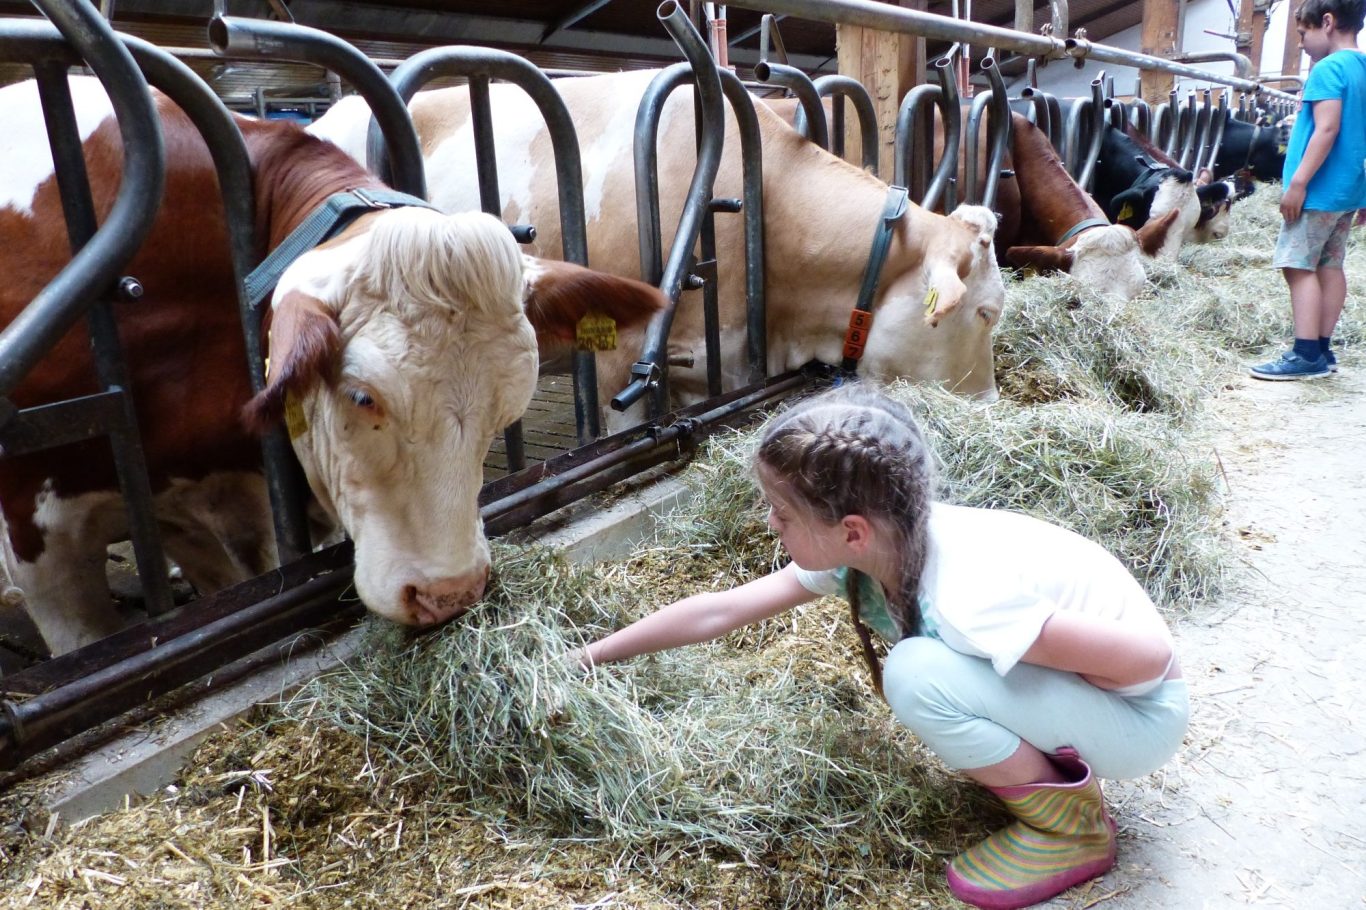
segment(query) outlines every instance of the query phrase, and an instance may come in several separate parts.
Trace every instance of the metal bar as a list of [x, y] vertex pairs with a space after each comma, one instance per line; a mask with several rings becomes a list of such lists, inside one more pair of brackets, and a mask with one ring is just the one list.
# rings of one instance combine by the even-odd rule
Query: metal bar
[[1250, 58], [1243, 54], [1231, 51], [1202, 51], [1200, 52], [1182, 52], [1170, 58], [1173, 62], [1186, 63], [1202, 63], [1228, 61], [1234, 62], [1235, 75], [1242, 79], [1252, 81], [1259, 80]]
[[829, 150], [830, 144], [826, 119], [820, 95], [813, 81], [801, 70], [783, 64], [760, 62], [754, 68], [755, 79], [766, 85], [771, 84], [780, 85], [790, 90], [797, 96], [803, 116], [799, 122], [808, 129], [797, 128], [823, 149]]
[[427, 195], [421, 150], [416, 133], [402, 101], [381, 70], [352, 45], [324, 31], [300, 25], [217, 15], [209, 22], [208, 35], [210, 45], [215, 51], [266, 60], [312, 63], [337, 73], [352, 85], [365, 99], [384, 133], [392, 158], [389, 166], [375, 171], [394, 189], [425, 199]]
[[[856, 80], [843, 75], [826, 75], [813, 80], [819, 96], [832, 98], [837, 112], [842, 111], [839, 100], [847, 98], [853, 105], [859, 122], [862, 166], [877, 176], [879, 135], [876, 111], [871, 97], [866, 88]], [[844, 131], [841, 124], [835, 131], [838, 138], [842, 140]], [[798, 117], [802, 116], [799, 108]]]
[[[550, 79], [526, 59], [512, 53], [489, 48], [445, 47], [422, 51], [409, 58], [391, 73], [390, 81], [404, 105], [424, 86], [437, 78], [453, 76], [479, 76], [514, 83], [531, 97], [544, 118], [552, 146], [557, 178], [562, 254], [566, 261], [588, 266], [586, 219], [582, 190], [582, 165], [577, 136], [571, 116]], [[574, 352], [575, 407], [578, 442], [583, 446], [601, 434], [595, 357], [592, 352]], [[368, 158], [374, 163], [385, 159], [385, 138], [373, 122], [368, 141]]]
[[[695, 75], [698, 91], [702, 96], [703, 128], [706, 141], [700, 153], [668, 260], [663, 270], [660, 286], [670, 303], [652, 318], [646, 330], [642, 357], [632, 369], [633, 381], [612, 399], [612, 408], [623, 411], [648, 391], [653, 393], [652, 407], [655, 413], [663, 413], [667, 400], [666, 345], [692, 249], [700, 230], [701, 217], [712, 196], [712, 186], [719, 167], [724, 131], [724, 114], [717, 71], [704, 42], [675, 0], [668, 0], [658, 8], [657, 15], [684, 51]], [[651, 168], [654, 144], [652, 140], [644, 161], [638, 144], [636, 157], [638, 175], [642, 166]], [[637, 137], [650, 114], [643, 103], [637, 119]], [[657, 130], [658, 110], [653, 112], [655, 125], [651, 132]]]
[[1087, 58], [1165, 72], [1234, 86], [1247, 91], [1272, 93], [1249, 80], [1214, 74], [1157, 57], [1078, 39], [1026, 34], [1009, 29], [867, 0], [751, 0], [730, 5], [748, 9], [789, 15], [808, 20], [855, 25], [890, 31], [907, 33], [950, 42], [961, 41], [1034, 56]]
[[944, 195], [944, 211], [951, 211], [957, 204], [955, 184], [957, 179], [961, 126], [961, 112], [953, 70], [952, 54], [936, 59], [934, 66], [939, 85], [920, 85], [910, 90], [903, 99], [898, 112], [895, 139], [893, 184], [910, 187], [913, 199], [933, 162], [933, 106], [939, 106], [943, 130], [944, 148], [933, 176], [916, 202], [926, 209], [937, 210], [940, 197]]
[[609, 4], [612, 0], [589, 0], [558, 19], [546, 28], [540, 39], [539, 43], [543, 43], [559, 32], [571, 28], [576, 24]]
[[741, 143], [743, 226], [745, 254], [746, 322], [746, 345], [749, 382], [756, 383], [766, 376], [768, 368], [766, 318], [763, 163], [761, 134], [752, 98], [739, 78], [730, 70], [718, 70], [722, 89], [737, 123]]
[[108, 426], [122, 417], [122, 393], [107, 391], [88, 396], [22, 410], [0, 429], [0, 457], [12, 457], [105, 435]]
[[[77, 49], [108, 88], [124, 147], [123, 178], [112, 207], [100, 230], [44, 289], [0, 332], [0, 397], [8, 396], [85, 312], [89, 301], [112, 286], [151, 230], [164, 185], [165, 154], [160, 128], [145, 82], [124, 45], [112, 39], [112, 34], [93, 6], [47, 0], [33, 0]], [[17, 30], [12, 20], [0, 22], [0, 52], [6, 53]]]

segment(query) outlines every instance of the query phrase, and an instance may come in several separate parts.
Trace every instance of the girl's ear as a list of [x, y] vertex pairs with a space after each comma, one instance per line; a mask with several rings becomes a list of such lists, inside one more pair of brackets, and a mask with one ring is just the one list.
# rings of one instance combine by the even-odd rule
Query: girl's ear
[[867, 547], [870, 542], [872, 529], [870, 523], [863, 515], [846, 515], [841, 522], [841, 526], [846, 536], [846, 544], [853, 549], [859, 550]]

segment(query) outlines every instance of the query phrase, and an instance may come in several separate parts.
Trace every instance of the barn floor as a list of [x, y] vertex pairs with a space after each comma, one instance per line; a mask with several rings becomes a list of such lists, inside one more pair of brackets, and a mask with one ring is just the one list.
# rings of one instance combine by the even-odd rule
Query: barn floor
[[[523, 420], [524, 447], [528, 464], [538, 463], [576, 446], [573, 377], [569, 375], [547, 375], [540, 378], [537, 390]], [[11, 674], [33, 664], [45, 651], [42, 641], [20, 606], [0, 603], [0, 676]], [[122, 549], [112, 548], [108, 566], [111, 586], [120, 609], [136, 611], [140, 595], [128, 548], [122, 544]], [[498, 434], [484, 463], [485, 481], [504, 476], [508, 471], [503, 436]], [[191, 596], [187, 584], [177, 593], [177, 603]]]

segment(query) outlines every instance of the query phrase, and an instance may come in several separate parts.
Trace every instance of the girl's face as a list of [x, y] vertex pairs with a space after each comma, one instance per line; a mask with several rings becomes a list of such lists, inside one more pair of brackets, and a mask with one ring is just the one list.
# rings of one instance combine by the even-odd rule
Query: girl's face
[[812, 514], [809, 509], [786, 494], [789, 488], [786, 483], [767, 466], [760, 462], [757, 472], [761, 489], [769, 505], [768, 525], [778, 535], [783, 546], [796, 564], [805, 570], [814, 571], [836, 568], [847, 564], [845, 531], [840, 523], [826, 524]]

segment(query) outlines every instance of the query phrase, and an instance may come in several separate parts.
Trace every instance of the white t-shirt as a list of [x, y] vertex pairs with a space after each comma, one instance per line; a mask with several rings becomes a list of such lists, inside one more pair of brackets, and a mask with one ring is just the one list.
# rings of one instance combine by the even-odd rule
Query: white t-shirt
[[[1099, 545], [1067, 529], [1016, 512], [933, 503], [929, 521], [929, 547], [919, 595], [925, 633], [966, 654], [990, 659], [997, 673], [1004, 676], [1033, 644], [1047, 619], [1058, 610], [1123, 621], [1158, 632], [1170, 641], [1170, 633], [1149, 597], [1123, 564]], [[846, 569], [808, 571], [797, 567], [797, 578], [806, 589], [821, 595], [845, 595]], [[895, 625], [887, 620], [884, 597], [860, 609], [866, 624], [885, 638], [899, 638]], [[1157, 687], [1162, 678], [1115, 690], [1124, 695], [1138, 695]]]

